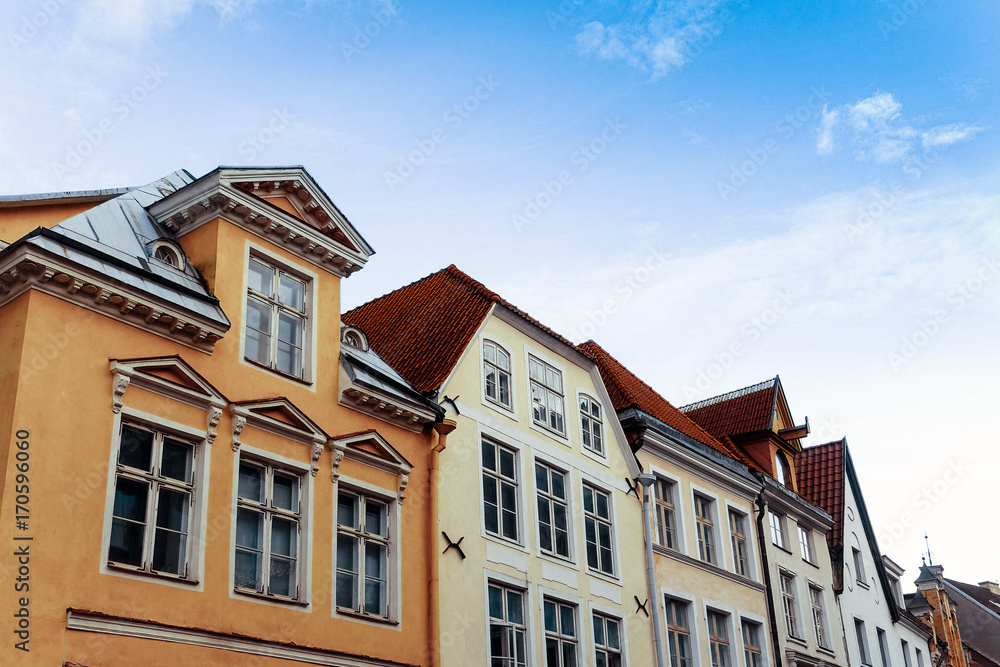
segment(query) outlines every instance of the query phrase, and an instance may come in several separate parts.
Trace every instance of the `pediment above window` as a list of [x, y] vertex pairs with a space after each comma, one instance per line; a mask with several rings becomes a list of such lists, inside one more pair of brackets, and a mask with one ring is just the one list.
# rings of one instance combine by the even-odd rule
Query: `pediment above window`
[[412, 469], [412, 465], [386, 440], [375, 429], [332, 438], [328, 444], [333, 454], [333, 468], [332, 481], [336, 482], [340, 477], [339, 466], [344, 458], [396, 475], [398, 483], [398, 498], [401, 503], [404, 498], [404, 492], [408, 482], [408, 476]]
[[318, 473], [318, 463], [329, 437], [322, 429], [290, 401], [284, 398], [235, 403], [230, 406], [230, 412], [233, 418], [233, 430], [232, 449], [237, 452], [242, 444], [240, 438], [245, 427], [250, 426], [271, 433], [280, 437], [302, 443], [311, 448], [312, 476]]

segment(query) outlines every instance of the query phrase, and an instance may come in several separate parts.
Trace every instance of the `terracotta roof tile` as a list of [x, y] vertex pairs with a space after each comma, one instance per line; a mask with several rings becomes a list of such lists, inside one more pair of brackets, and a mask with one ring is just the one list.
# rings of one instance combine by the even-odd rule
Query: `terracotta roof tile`
[[777, 384], [777, 377], [758, 384], [678, 408], [716, 438], [721, 440], [726, 437], [770, 429]]
[[344, 313], [343, 321], [362, 330], [377, 353], [415, 388], [423, 394], [437, 390], [448, 376], [494, 304], [500, 305], [569, 347], [574, 347], [572, 343], [461, 271], [454, 264]]
[[845, 493], [846, 482], [845, 439], [811, 447], [805, 448], [796, 456], [795, 460], [799, 489], [799, 494], [831, 515], [833, 519], [833, 526], [827, 535], [828, 545], [831, 550], [835, 550], [843, 546], [843, 536]]
[[599, 345], [592, 340], [582, 344], [578, 348], [595, 359], [616, 411], [632, 408], [639, 409], [680, 432], [758, 471], [759, 467], [737, 448], [724, 444], [676, 408], [647, 384], [629, 370]]

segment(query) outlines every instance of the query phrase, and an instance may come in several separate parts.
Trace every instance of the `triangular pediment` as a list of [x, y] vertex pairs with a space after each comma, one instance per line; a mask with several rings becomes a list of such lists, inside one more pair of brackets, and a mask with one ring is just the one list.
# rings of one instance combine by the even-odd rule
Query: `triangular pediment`
[[270, 432], [283, 437], [307, 444], [325, 443], [328, 437], [319, 426], [289, 400], [283, 397], [271, 399], [234, 403], [230, 409], [233, 415], [246, 420], [246, 425]]
[[227, 403], [227, 398], [179, 356], [171, 356], [156, 358], [142, 358], [110, 361], [111, 372], [118, 378], [128, 378], [128, 384], [179, 400], [198, 407], [214, 406], [221, 408]]
[[347, 458], [359, 461], [388, 472], [408, 474], [413, 466], [383, 437], [375, 429], [366, 431], [333, 438], [332, 443], [335, 448], [341, 450]]

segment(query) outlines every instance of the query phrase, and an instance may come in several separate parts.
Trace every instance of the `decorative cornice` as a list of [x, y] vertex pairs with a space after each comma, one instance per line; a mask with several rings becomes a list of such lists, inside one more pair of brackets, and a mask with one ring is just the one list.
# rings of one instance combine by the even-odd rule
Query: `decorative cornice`
[[[332, 482], [337, 483], [340, 475], [339, 467], [345, 457], [366, 466], [396, 475], [397, 481], [397, 501], [402, 503], [405, 497], [405, 490], [408, 484], [412, 466], [398, 451], [375, 430], [330, 439], [326, 446], [331, 450], [333, 459]], [[383, 454], [370, 453], [353, 445], [363, 442], [369, 443]]]
[[209, 409], [208, 413], [207, 436], [207, 440], [209, 444], [213, 443], [217, 436], [217, 427], [223, 414], [222, 410], [214, 406]]
[[424, 425], [434, 421], [434, 415], [429, 411], [425, 414], [420, 414], [414, 411], [408, 406], [397, 405], [392, 398], [360, 386], [354, 385], [347, 388], [341, 393], [340, 404], [414, 432], [418, 432], [423, 429]]
[[[241, 445], [239, 437], [246, 425], [310, 446], [311, 475], [316, 476], [319, 469], [318, 462], [329, 440], [328, 436], [310, 419], [287, 399], [281, 398], [248, 403], [234, 404], [229, 407], [234, 420], [233, 450], [238, 451]], [[287, 411], [304, 425], [296, 426], [260, 413], [256, 410], [281, 408]]]
[[208, 353], [213, 351], [215, 343], [224, 336], [229, 328], [205, 316], [182, 308], [167, 299], [143, 292], [134, 286], [118, 282], [97, 271], [76, 265], [65, 257], [60, 257], [26, 243], [0, 262], [0, 307], [30, 289], [34, 289], [160, 336]]
[[247, 421], [245, 417], [238, 414], [234, 406], [230, 406], [230, 410], [233, 420], [233, 425], [232, 448], [234, 452], [238, 452], [242, 444], [240, 440], [240, 436], [247, 423]]
[[123, 396], [130, 383], [130, 376], [126, 375], [119, 371], [115, 371], [113, 377], [113, 400], [112, 409], [113, 413], [118, 414], [123, 406]]

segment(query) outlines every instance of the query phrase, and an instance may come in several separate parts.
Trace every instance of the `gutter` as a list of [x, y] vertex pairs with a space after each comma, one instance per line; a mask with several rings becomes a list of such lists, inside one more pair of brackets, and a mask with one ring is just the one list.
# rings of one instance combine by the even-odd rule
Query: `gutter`
[[650, 598], [654, 605], [652, 609], [655, 652], [657, 660], [657, 667], [665, 667], [662, 644], [659, 611], [658, 596], [656, 592], [650, 516], [650, 488], [657, 478], [649, 472], [640, 474], [637, 481], [643, 486], [643, 520], [646, 545], [646, 558], [647, 580]]
[[763, 484], [755, 502], [758, 510], [756, 517], [758, 545], [760, 553], [764, 582], [767, 592], [766, 599], [768, 616], [771, 633], [771, 641], [773, 649], [773, 660], [775, 667], [781, 667], [781, 662], [779, 657], [780, 647], [776, 616], [773, 597], [773, 588], [769, 563], [767, 553], [764, 523], [764, 518], [768, 508], [763, 493]]
[[440, 601], [439, 562], [437, 550], [438, 516], [438, 489], [439, 455], [446, 447], [447, 436], [457, 427], [456, 420], [444, 419], [432, 426], [437, 442], [433, 445], [430, 454], [429, 479], [429, 495], [427, 556], [429, 560], [430, 575], [428, 584], [429, 614], [428, 637], [428, 664], [432, 667], [439, 667], [441, 663], [440, 628]]

